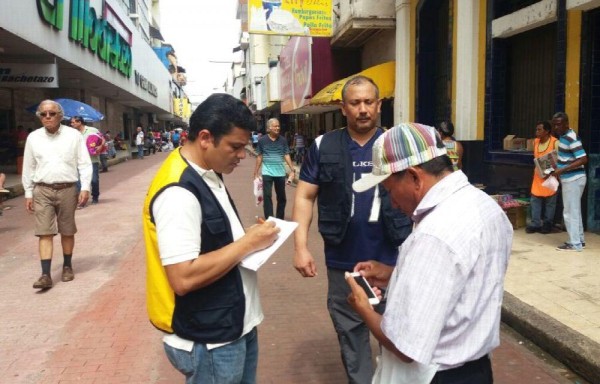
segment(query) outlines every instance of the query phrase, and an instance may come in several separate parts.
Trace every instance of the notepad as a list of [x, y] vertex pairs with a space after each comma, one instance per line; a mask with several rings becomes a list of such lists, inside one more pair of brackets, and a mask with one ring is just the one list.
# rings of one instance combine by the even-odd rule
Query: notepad
[[275, 222], [277, 227], [280, 228], [277, 240], [269, 247], [248, 255], [242, 260], [240, 265], [245, 268], [256, 271], [262, 266], [289, 237], [293, 233], [297, 227], [299, 223], [278, 219], [270, 216], [267, 221]]

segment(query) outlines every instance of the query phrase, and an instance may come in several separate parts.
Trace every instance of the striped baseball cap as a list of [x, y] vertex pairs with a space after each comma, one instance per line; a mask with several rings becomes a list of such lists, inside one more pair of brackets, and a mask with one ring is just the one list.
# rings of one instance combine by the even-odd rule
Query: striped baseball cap
[[353, 189], [357, 192], [363, 192], [382, 182], [392, 174], [427, 162], [437, 157], [447, 154], [446, 149], [439, 135], [434, 127], [415, 123], [402, 123], [384, 132], [373, 144], [372, 155], [373, 165], [371, 174], [363, 175], [362, 178], [353, 183]]

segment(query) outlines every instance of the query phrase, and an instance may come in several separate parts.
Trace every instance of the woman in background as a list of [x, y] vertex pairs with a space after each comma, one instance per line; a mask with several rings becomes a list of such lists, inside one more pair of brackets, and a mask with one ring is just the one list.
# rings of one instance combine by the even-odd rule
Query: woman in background
[[447, 154], [451, 160], [454, 168], [454, 170], [462, 169], [463, 148], [462, 144], [454, 139], [454, 127], [451, 121], [443, 121], [437, 125], [437, 129], [447, 150]]

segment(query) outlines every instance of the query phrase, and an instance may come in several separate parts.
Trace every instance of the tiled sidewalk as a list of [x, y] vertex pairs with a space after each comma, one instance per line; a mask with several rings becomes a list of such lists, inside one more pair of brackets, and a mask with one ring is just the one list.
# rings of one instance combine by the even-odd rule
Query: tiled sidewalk
[[[62, 283], [55, 277], [55, 287], [45, 293], [38, 293], [30, 287], [40, 272], [31, 216], [24, 213], [22, 196], [4, 203], [14, 207], [0, 218], [0, 277], [4, 283], [0, 287], [0, 321], [3, 325], [0, 335], [0, 382], [20, 384], [53, 383], [183, 383], [183, 377], [173, 369], [163, 353], [159, 333], [148, 322], [145, 309], [145, 277], [144, 250], [141, 235], [141, 206], [148, 184], [164, 155], [159, 153], [142, 160], [130, 160], [101, 175], [100, 204], [78, 211], [77, 216], [80, 231], [76, 238], [74, 261], [76, 277], [73, 282]], [[311, 230], [311, 249], [317, 259], [319, 274], [317, 278], [303, 279], [292, 267], [293, 244], [290, 240], [258, 273], [265, 319], [259, 328], [260, 352], [258, 383], [345, 383], [337, 342], [326, 308], [326, 277], [322, 257], [322, 243], [314, 224]], [[507, 292], [530, 304], [597, 341], [597, 321], [600, 316], [593, 315], [600, 299], [599, 258], [600, 241], [597, 235], [588, 234], [586, 251], [579, 253], [554, 252], [554, 247], [565, 239], [565, 234], [529, 235], [520, 230], [515, 233], [514, 249], [506, 282]], [[502, 346], [494, 352], [493, 360], [496, 382], [501, 384], [530, 382], [559, 383], [573, 382], [548, 369], [541, 359], [513, 339], [503, 336]], [[244, 224], [250, 225], [254, 217], [262, 214], [262, 207], [254, 206], [250, 185], [255, 160], [249, 156], [232, 175], [224, 176]], [[290, 216], [295, 188], [288, 187], [288, 217]], [[54, 276], [59, 277], [60, 256], [53, 265]]]

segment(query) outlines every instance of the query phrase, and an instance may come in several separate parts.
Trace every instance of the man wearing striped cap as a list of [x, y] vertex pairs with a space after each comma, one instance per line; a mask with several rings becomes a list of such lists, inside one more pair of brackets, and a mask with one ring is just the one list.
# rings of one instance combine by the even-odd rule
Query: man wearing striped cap
[[402, 245], [395, 269], [375, 261], [359, 262], [353, 270], [364, 275], [374, 287], [386, 287], [387, 308], [382, 316], [370, 306], [366, 295], [352, 278], [346, 280], [353, 290], [348, 299], [351, 305], [364, 320], [373, 334], [383, 346], [373, 383], [493, 383], [489, 354], [499, 343], [500, 313], [504, 278], [511, 249], [513, 231], [510, 222], [498, 204], [483, 192], [471, 185], [462, 171], [454, 170], [443, 143], [433, 127], [411, 123], [404, 123], [392, 128], [379, 137], [373, 146], [373, 171], [352, 184], [356, 192], [366, 191], [381, 183], [391, 196], [393, 205], [412, 218], [416, 227]]

